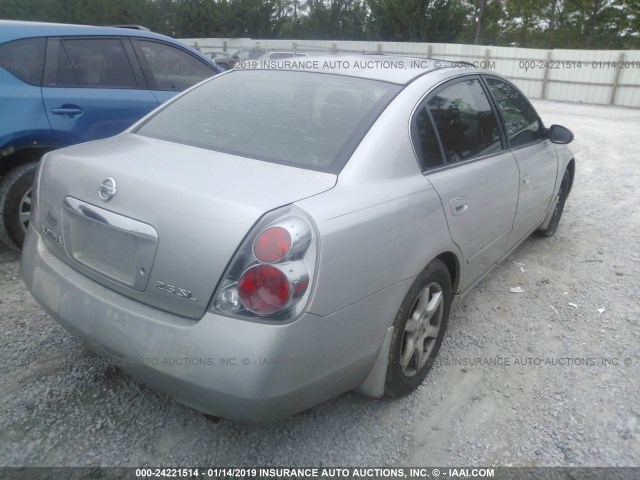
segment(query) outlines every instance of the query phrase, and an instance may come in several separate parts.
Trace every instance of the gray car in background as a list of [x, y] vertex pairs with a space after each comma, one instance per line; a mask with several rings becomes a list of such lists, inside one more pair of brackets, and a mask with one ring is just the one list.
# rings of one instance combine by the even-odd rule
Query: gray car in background
[[[524, 95], [507, 80], [490, 72], [460, 68], [456, 63], [377, 56], [319, 58], [305, 70], [233, 70], [195, 86], [116, 137], [47, 153], [36, 175], [32, 215], [21, 263], [23, 280], [44, 309], [87, 346], [132, 374], [204, 413], [258, 423], [283, 418], [354, 388], [373, 397], [406, 395], [419, 386], [433, 364], [444, 335], [450, 311], [459, 299], [534, 231], [549, 237], [555, 232], [574, 178], [575, 160], [567, 145], [574, 136], [560, 125], [546, 128]], [[231, 105], [218, 99], [237, 98]]]
[[218, 56], [215, 60], [216, 64], [225, 70], [228, 70], [234, 68], [237, 62], [242, 62], [255, 60], [267, 53], [268, 50], [257, 47], [251, 48], [243, 48], [239, 49], [232, 54], [226, 57]]

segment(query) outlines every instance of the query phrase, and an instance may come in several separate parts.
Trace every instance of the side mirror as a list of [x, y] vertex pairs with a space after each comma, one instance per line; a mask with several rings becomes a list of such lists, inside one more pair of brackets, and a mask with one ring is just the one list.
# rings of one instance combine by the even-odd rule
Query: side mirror
[[551, 125], [548, 130], [548, 137], [552, 143], [561, 144], [568, 144], [573, 141], [574, 137], [573, 133], [568, 129], [562, 126], [558, 125]]

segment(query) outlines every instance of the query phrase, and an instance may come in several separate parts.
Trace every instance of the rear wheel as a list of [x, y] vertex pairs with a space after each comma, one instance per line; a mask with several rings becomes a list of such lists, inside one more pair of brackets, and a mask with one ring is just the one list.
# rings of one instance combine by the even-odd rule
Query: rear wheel
[[538, 236], [549, 237], [554, 235], [558, 227], [569, 192], [571, 181], [569, 169], [565, 171], [555, 202], [554, 211], [546, 229], [540, 229], [535, 232]]
[[7, 246], [15, 250], [20, 250], [24, 241], [31, 213], [31, 196], [33, 180], [38, 163], [34, 162], [19, 166], [4, 176], [0, 182], [0, 241]]
[[385, 395], [389, 397], [399, 397], [409, 394], [421, 384], [432, 366], [445, 334], [452, 298], [452, 291], [450, 275], [444, 263], [439, 260], [434, 260], [417, 278], [407, 294], [399, 310], [395, 320], [385, 387]]

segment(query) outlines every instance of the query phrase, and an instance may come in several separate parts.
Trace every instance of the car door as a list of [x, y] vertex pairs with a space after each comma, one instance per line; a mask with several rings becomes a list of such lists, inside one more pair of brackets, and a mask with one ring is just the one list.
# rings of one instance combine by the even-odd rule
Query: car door
[[41, 85], [46, 45], [46, 40], [40, 37], [14, 40], [0, 45], [0, 164], [9, 166], [3, 157], [10, 154], [14, 151], [33, 147], [36, 141], [38, 145], [48, 147], [57, 145], [45, 113], [42, 100]]
[[505, 253], [516, 210], [518, 191], [518, 167], [512, 154], [503, 148], [504, 141], [496, 112], [492, 108], [487, 93], [478, 76], [465, 76], [445, 84], [426, 97], [414, 114], [412, 122], [412, 137], [427, 180], [433, 185], [442, 202], [451, 236], [462, 252], [465, 264], [461, 291], [466, 290], [484, 275]]
[[163, 103], [174, 96], [199, 82], [216, 74], [212, 65], [206, 63], [187, 51], [163, 42], [149, 39], [132, 39], [135, 50], [149, 87], [157, 99], [159, 103]]
[[485, 81], [498, 109], [510, 149], [518, 164], [519, 170], [519, 195], [513, 231], [509, 243], [513, 247], [538, 227], [545, 217], [549, 209], [555, 185], [558, 165], [556, 149], [549, 139], [541, 120], [529, 102], [514, 86], [499, 78], [486, 76]]
[[125, 37], [71, 37], [48, 39], [42, 95], [49, 122], [58, 140], [65, 144], [71, 144], [108, 137], [120, 133], [158, 105], [158, 101], [146, 87], [141, 71], [131, 60], [133, 53], [129, 40]]

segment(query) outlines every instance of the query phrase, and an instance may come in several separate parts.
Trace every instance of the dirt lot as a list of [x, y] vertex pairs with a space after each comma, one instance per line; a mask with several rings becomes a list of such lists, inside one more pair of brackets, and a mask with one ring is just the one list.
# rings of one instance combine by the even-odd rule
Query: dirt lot
[[[39, 308], [19, 279], [17, 256], [0, 249], [0, 466], [42, 465], [244, 465], [357, 466], [386, 465], [640, 466], [640, 351], [640, 110], [535, 102], [546, 124], [560, 123], [574, 130], [578, 174], [557, 235], [550, 239], [529, 238], [510, 260], [497, 267], [454, 311], [438, 363], [417, 393], [398, 401], [375, 401], [351, 393], [272, 426], [245, 426], [223, 420], [216, 423], [108, 367], [103, 366]], [[509, 288], [521, 286], [523, 293], [511, 293]]]

